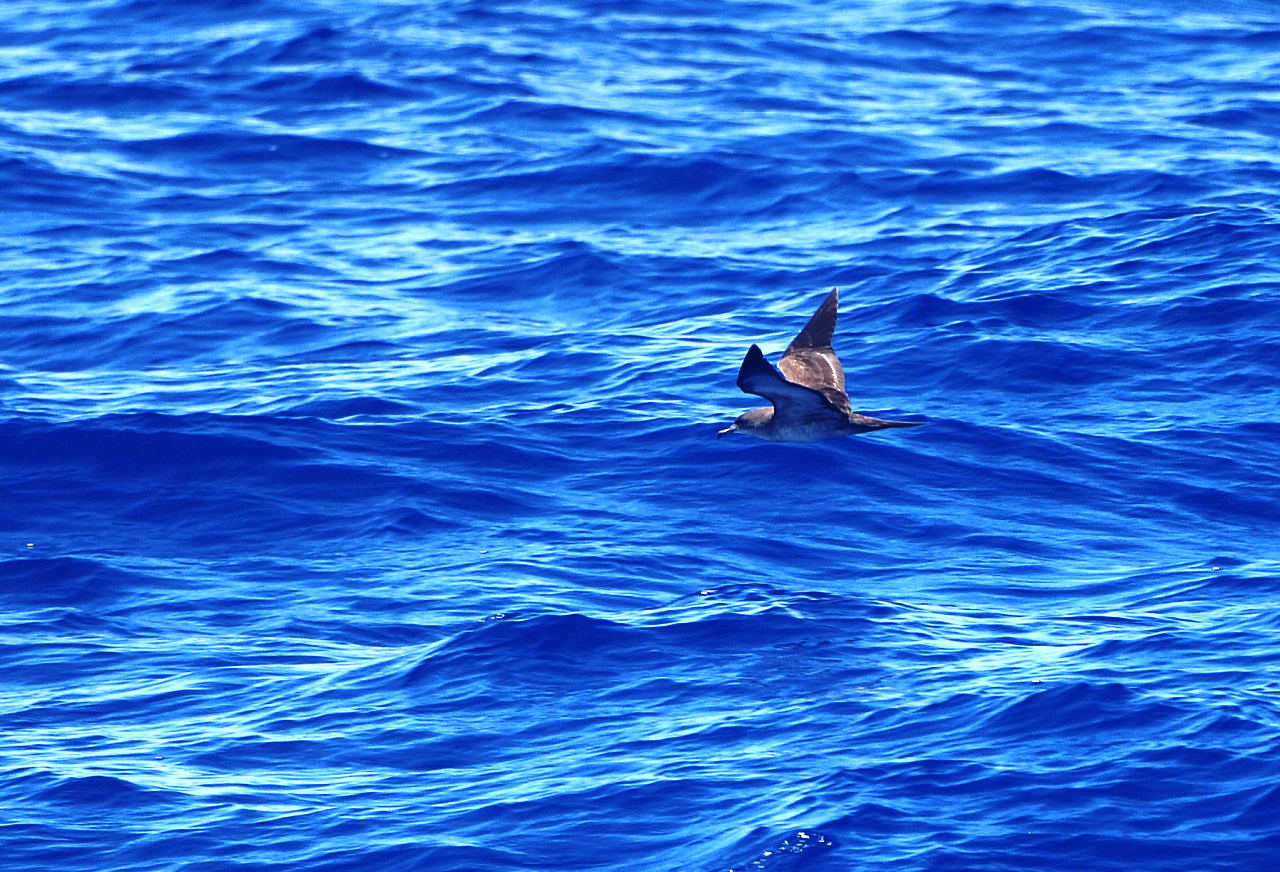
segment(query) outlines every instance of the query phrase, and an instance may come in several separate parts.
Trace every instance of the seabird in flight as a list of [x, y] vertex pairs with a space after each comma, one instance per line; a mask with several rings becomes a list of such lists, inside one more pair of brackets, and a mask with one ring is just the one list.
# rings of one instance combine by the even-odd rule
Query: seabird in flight
[[751, 410], [739, 416], [731, 426], [718, 432], [717, 438], [736, 433], [744, 433], [771, 441], [811, 442], [844, 435], [894, 428], [919, 426], [924, 423], [884, 420], [852, 412], [845, 386], [844, 370], [831, 346], [838, 311], [838, 289], [833, 289], [806, 325], [786, 349], [776, 369], [769, 363], [757, 345], [751, 345], [740, 368], [736, 383], [741, 390], [767, 399], [772, 407]]

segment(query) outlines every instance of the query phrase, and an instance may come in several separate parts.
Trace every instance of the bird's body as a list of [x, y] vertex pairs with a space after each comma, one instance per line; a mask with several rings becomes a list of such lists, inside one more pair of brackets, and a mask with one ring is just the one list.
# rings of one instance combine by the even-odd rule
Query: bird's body
[[890, 428], [918, 426], [924, 422], [905, 422], [880, 419], [852, 412], [846, 391], [843, 367], [831, 346], [838, 312], [838, 291], [833, 289], [806, 325], [786, 349], [776, 369], [769, 363], [757, 345], [751, 345], [739, 370], [737, 385], [742, 391], [763, 397], [771, 402], [770, 407], [751, 410], [739, 416], [733, 425], [719, 432], [718, 436], [743, 433], [772, 441], [811, 442], [851, 434]]

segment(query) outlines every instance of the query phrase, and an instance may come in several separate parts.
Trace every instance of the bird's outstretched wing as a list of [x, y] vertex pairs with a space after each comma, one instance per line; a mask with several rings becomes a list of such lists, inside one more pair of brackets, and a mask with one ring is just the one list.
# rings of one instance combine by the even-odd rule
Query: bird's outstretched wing
[[767, 361], [758, 345], [753, 344], [748, 351], [740, 368], [736, 383], [742, 391], [766, 398], [774, 407], [775, 416], [780, 418], [803, 419], [843, 412], [822, 391], [788, 380]]
[[831, 348], [838, 315], [838, 288], [833, 288], [814, 314], [784, 352], [784, 356], [797, 349], [814, 348]]
[[852, 413], [845, 389], [845, 375], [841, 364], [831, 346], [838, 313], [838, 289], [833, 289], [809, 321], [787, 348], [779, 362], [779, 369], [790, 382], [819, 391], [836, 408], [846, 414]]

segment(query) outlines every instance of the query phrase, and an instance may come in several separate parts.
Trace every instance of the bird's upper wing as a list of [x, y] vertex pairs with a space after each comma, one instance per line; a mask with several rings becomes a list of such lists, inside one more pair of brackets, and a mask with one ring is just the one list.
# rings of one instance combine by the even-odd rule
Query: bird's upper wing
[[823, 394], [832, 405], [847, 414], [851, 411], [845, 388], [845, 378], [842, 366], [831, 346], [835, 328], [838, 308], [838, 289], [833, 289], [806, 325], [787, 348], [779, 362], [779, 368], [784, 376], [793, 383], [811, 388]]
[[792, 383], [819, 392], [836, 408], [846, 413], [851, 411], [848, 397], [844, 389], [844, 374], [841, 365], [833, 350], [799, 349], [788, 353], [779, 360], [779, 367], [783, 375]]
[[837, 288], [833, 288], [813, 315], [783, 354], [788, 354], [795, 349], [804, 348], [831, 348], [838, 315], [838, 305], [839, 297]]
[[773, 404], [776, 416], [806, 418], [845, 412], [839, 406], [831, 401], [824, 391], [788, 380], [769, 363], [758, 346], [753, 344], [748, 351], [740, 368], [736, 383], [742, 391], [763, 397]]

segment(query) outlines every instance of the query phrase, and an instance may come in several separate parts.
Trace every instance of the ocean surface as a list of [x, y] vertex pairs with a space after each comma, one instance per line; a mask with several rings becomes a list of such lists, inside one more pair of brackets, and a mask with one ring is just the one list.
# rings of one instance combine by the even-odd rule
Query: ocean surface
[[[1280, 864], [1280, 14], [1275, 3], [904, 0], [547, 0], [21, 0], [0, 5], [0, 855], [5, 869], [74, 871], [805, 872], [1274, 872]], [[750, 343], [775, 360], [832, 286], [841, 288], [840, 352], [855, 410], [928, 425], [807, 445], [714, 436], [758, 400], [734, 386]]]

